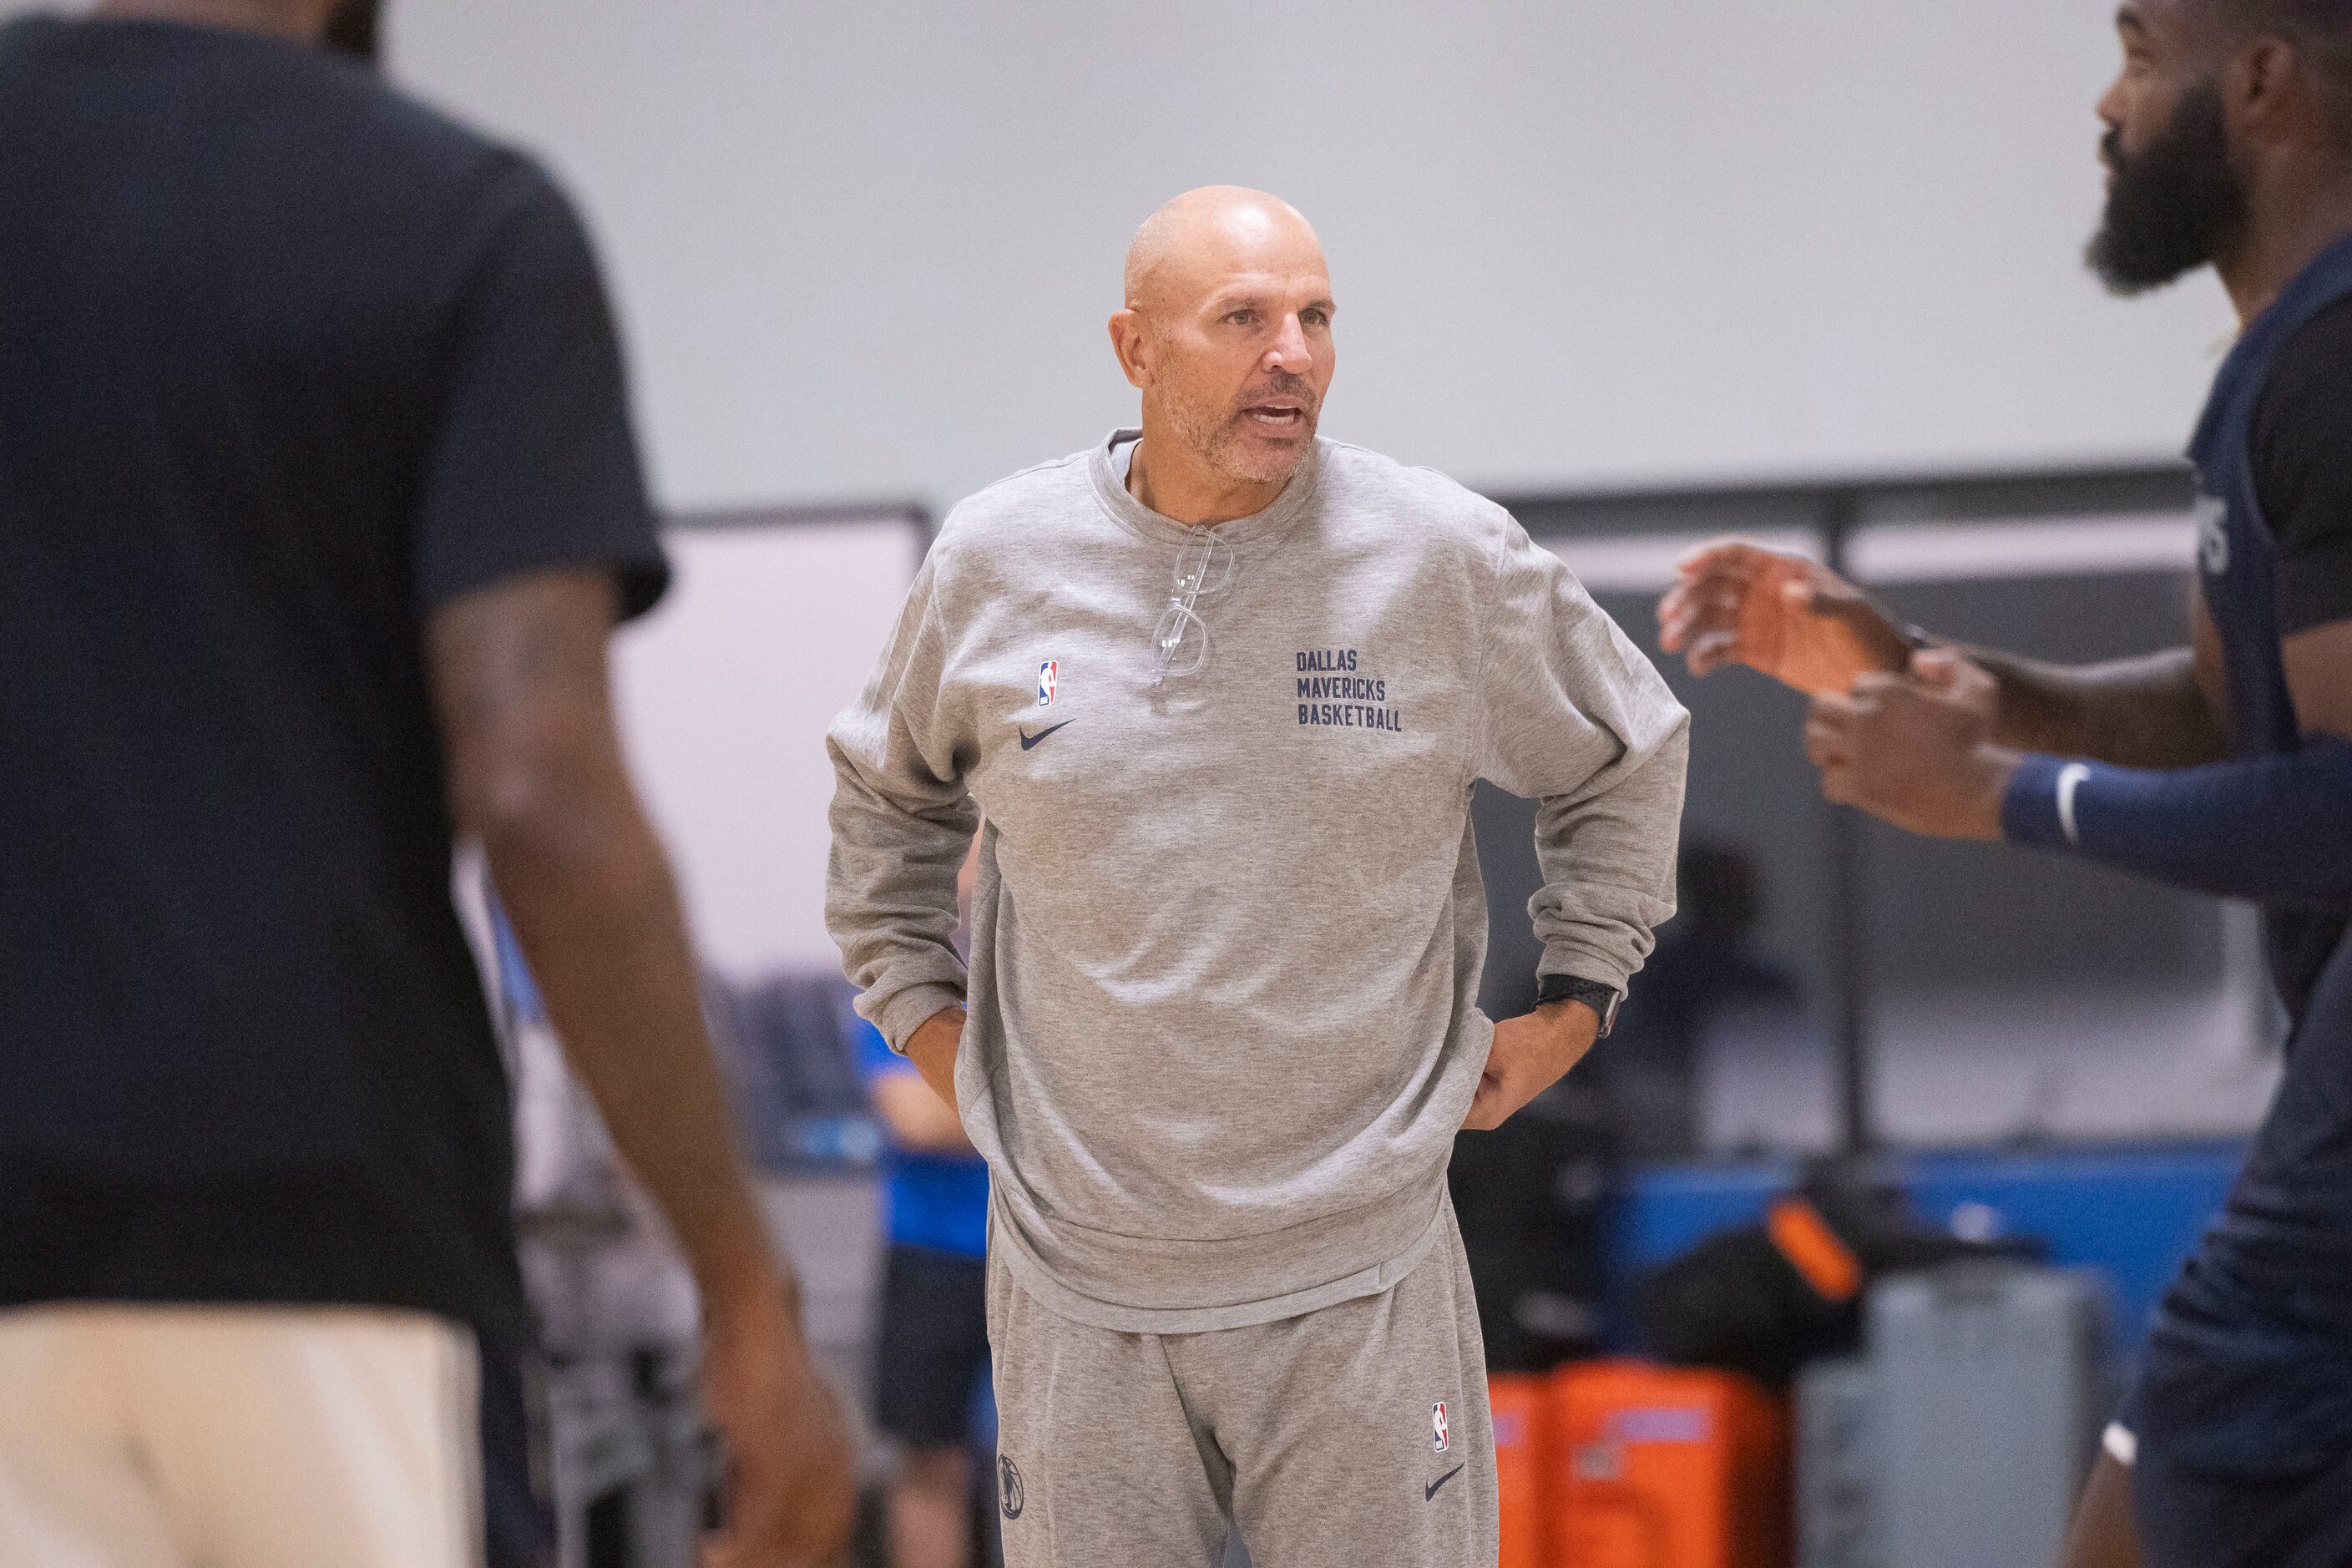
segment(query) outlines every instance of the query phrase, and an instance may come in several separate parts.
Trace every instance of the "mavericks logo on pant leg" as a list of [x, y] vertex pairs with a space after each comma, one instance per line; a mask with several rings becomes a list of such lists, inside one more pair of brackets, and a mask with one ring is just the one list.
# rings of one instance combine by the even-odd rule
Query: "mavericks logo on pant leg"
[[1001, 1510], [1006, 1521], [1017, 1520], [1022, 1514], [1025, 1506], [1024, 1488], [1021, 1473], [1013, 1461], [1008, 1456], [1000, 1456], [998, 1468]]

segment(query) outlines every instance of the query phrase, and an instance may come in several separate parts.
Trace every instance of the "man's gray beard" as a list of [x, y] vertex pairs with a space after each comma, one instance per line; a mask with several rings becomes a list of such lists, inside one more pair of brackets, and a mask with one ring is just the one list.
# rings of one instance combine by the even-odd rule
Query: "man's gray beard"
[[1309, 414], [1306, 423], [1307, 439], [1291, 454], [1267, 452], [1255, 463], [1238, 420], [1227, 411], [1210, 412], [1190, 405], [1172, 403], [1169, 405], [1170, 421], [1182, 443], [1220, 476], [1241, 482], [1265, 484], [1288, 479], [1295, 472], [1312, 442], [1315, 417]]

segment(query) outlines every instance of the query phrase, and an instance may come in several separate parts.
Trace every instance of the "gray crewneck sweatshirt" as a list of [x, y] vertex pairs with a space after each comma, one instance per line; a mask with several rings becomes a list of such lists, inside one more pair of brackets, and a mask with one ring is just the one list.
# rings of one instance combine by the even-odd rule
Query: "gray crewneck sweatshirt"
[[[1488, 1055], [1493, 1026], [1475, 1008], [1487, 922], [1467, 806], [1477, 778], [1538, 801], [1539, 969], [1623, 988], [1670, 913], [1688, 719], [1641, 653], [1502, 509], [1433, 472], [1322, 440], [1273, 506], [1214, 529], [1234, 566], [1194, 607], [1208, 633], [1206, 664], [1153, 687], [1153, 634], [1192, 530], [1143, 508], [1120, 482], [1122, 430], [1091, 451], [1014, 475], [957, 507], [926, 559], [873, 681], [828, 737], [837, 775], [826, 912], [866, 1013], [895, 1047], [941, 1007], [971, 1008], [956, 1077], [964, 1125], [992, 1169], [992, 1241], [1038, 1300], [1071, 1319], [1124, 1331], [1189, 1332], [1273, 1321], [1388, 1288], [1441, 1234], [1446, 1162]], [[957, 867], [984, 813], [968, 973], [954, 947]]]

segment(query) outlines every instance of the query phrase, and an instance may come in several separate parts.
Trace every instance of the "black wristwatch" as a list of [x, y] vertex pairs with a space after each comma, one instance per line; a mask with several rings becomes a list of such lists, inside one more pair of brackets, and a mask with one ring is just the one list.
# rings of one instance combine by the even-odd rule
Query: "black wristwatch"
[[1590, 1007], [1601, 1020], [1598, 1037], [1604, 1037], [1611, 1034], [1622, 995], [1614, 987], [1573, 976], [1557, 973], [1539, 975], [1538, 1004], [1543, 1005], [1563, 1002], [1580, 1002]]

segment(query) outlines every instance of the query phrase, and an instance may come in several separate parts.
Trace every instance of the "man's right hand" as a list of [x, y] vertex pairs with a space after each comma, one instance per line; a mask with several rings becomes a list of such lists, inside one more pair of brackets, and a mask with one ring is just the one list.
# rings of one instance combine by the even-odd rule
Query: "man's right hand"
[[1910, 650], [1903, 636], [1856, 587], [1804, 556], [1727, 539], [1700, 547], [1677, 563], [1678, 579], [1659, 604], [1662, 648], [1683, 655], [1692, 674], [1703, 677], [1729, 663], [1744, 664], [1810, 695], [1846, 694], [1857, 678], [1871, 671], [1899, 672], [1906, 668]]
[[705, 1408], [720, 1434], [726, 1463], [726, 1519], [720, 1534], [705, 1543], [703, 1568], [835, 1568], [850, 1538], [856, 1501], [854, 1442], [838, 1404], [808, 1359], [792, 1287], [780, 1279], [736, 1293], [732, 1300], [708, 1300], [701, 1380]]
[[962, 1006], [950, 1006], [931, 1016], [907, 1038], [904, 1051], [925, 1080], [948, 1106], [961, 1113], [955, 1088], [956, 1061], [968, 1013]]

